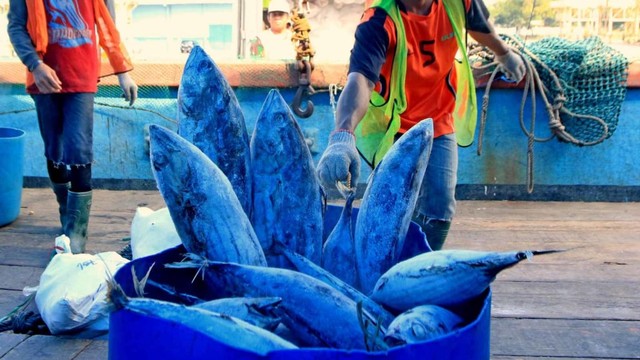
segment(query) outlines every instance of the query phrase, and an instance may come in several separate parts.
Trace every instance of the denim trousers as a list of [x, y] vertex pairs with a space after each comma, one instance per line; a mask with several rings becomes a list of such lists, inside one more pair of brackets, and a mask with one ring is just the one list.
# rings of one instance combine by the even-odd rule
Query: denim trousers
[[84, 165], [93, 163], [93, 125], [94, 93], [60, 93], [56, 94], [37, 94], [31, 95], [35, 103], [39, 127], [44, 144], [45, 157], [57, 165]]
[[451, 221], [455, 213], [456, 202], [455, 197], [455, 191], [457, 180], [458, 156], [457, 143], [455, 133], [436, 137], [433, 141], [432, 149], [414, 213], [414, 216], [426, 220], [433, 219], [431, 220]]

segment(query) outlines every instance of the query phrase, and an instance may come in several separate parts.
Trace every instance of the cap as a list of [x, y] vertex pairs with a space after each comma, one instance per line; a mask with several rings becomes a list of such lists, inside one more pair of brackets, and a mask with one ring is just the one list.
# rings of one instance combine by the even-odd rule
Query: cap
[[282, 12], [289, 13], [290, 11], [290, 6], [287, 0], [271, 0], [268, 8], [268, 12]]

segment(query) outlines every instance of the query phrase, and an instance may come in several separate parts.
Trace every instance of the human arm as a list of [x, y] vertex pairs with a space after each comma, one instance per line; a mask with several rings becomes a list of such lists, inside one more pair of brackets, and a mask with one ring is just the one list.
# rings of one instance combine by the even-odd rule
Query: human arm
[[38, 55], [27, 30], [27, 8], [25, 0], [10, 0], [10, 6], [8, 16], [8, 23], [7, 30], [12, 46], [22, 63], [26, 66], [29, 71], [32, 71], [42, 62]]
[[481, 0], [471, 0], [471, 5], [468, 14], [468, 34], [479, 43], [484, 46], [488, 47], [496, 56], [496, 60], [499, 62], [502, 69], [510, 79], [515, 81], [520, 82], [526, 73], [526, 67], [521, 57], [512, 51], [504, 41], [497, 34], [492, 24], [488, 19], [489, 13]]
[[138, 94], [138, 87], [134, 80], [131, 77], [128, 72], [124, 72], [126, 73], [121, 73], [117, 75], [119, 83], [124, 95], [125, 100], [128, 101], [131, 107], [137, 98]]
[[367, 112], [370, 98], [384, 61], [389, 41], [383, 26], [386, 18], [385, 13], [377, 13], [358, 26], [355, 36], [356, 40], [351, 55], [347, 80], [337, 104], [335, 124], [335, 130], [330, 134], [329, 143], [318, 164], [318, 172], [320, 179], [324, 186], [335, 186], [336, 181], [345, 181], [349, 179], [347, 174], [351, 174], [351, 183], [356, 184], [359, 176], [360, 168], [360, 159], [355, 144], [354, 130]]
[[490, 33], [486, 33], [469, 31], [469, 34], [479, 43], [487, 47], [495, 53], [496, 59], [508, 77], [515, 82], [520, 82], [526, 73], [526, 67], [521, 57], [509, 49], [505, 42], [501, 40], [491, 26], [492, 31]]

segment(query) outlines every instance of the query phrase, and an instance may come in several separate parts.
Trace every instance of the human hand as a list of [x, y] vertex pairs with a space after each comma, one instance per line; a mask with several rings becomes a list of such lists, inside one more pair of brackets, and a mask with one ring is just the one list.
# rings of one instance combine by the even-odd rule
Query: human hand
[[526, 73], [526, 67], [523, 60], [520, 55], [513, 52], [514, 51], [509, 50], [506, 54], [500, 55], [496, 55], [496, 59], [499, 63], [502, 70], [507, 76], [511, 80], [515, 81], [516, 83], [520, 82]]
[[351, 132], [338, 130], [332, 133], [329, 140], [329, 143], [322, 156], [318, 164], [317, 171], [322, 185], [326, 188], [333, 186], [335, 187], [337, 181], [348, 181], [353, 185], [357, 184], [360, 171], [360, 159], [355, 144], [355, 137]]
[[38, 89], [42, 94], [58, 93], [62, 90], [61, 82], [57, 76], [56, 71], [43, 62], [40, 62], [38, 66], [32, 70], [32, 74], [34, 78], [35, 83]]
[[138, 92], [138, 87], [131, 77], [130, 77], [129, 73], [122, 73], [117, 75], [120, 86], [124, 94], [125, 101], [128, 101], [131, 107], [137, 98]]

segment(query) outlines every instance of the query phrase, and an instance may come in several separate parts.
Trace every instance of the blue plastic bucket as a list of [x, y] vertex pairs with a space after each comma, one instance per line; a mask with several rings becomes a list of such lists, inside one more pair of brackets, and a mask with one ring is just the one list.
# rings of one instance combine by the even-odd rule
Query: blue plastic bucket
[[0, 127], [0, 226], [7, 225], [16, 220], [20, 212], [21, 199], [23, 184], [24, 146], [25, 142], [25, 131], [18, 129]]
[[[490, 323], [491, 293], [488, 289], [485, 293], [455, 310], [469, 321], [467, 325], [444, 336], [421, 343], [401, 346], [382, 352], [351, 351], [323, 348], [306, 348], [274, 351], [264, 356], [249, 351], [238, 349], [217, 341], [194, 329], [175, 322], [156, 317], [143, 315], [123, 309], [110, 314], [109, 347], [109, 359], [156, 359], [160, 358], [199, 359], [238, 359], [257, 360], [261, 359], [284, 360], [373, 360], [382, 359], [405, 360], [418, 359], [425, 360], [434, 359], [485, 360], [490, 358]], [[210, 293], [208, 289], [197, 286], [205, 282], [192, 283], [193, 271], [183, 272], [164, 269], [163, 264], [180, 261], [185, 250], [182, 245], [155, 255], [134, 260], [123, 266], [115, 275], [115, 279], [128, 296], [136, 297], [132, 272], [132, 268], [138, 279], [142, 279], [153, 265], [149, 278], [175, 287], [175, 291], [190, 294], [206, 300], [215, 298], [215, 294]], [[410, 248], [425, 241], [425, 237], [417, 224], [411, 223], [405, 242]], [[341, 213], [341, 207], [329, 206], [324, 221], [325, 230], [334, 227]], [[166, 294], [145, 289], [145, 297], [184, 303]], [[357, 217], [357, 208], [354, 213]]]

